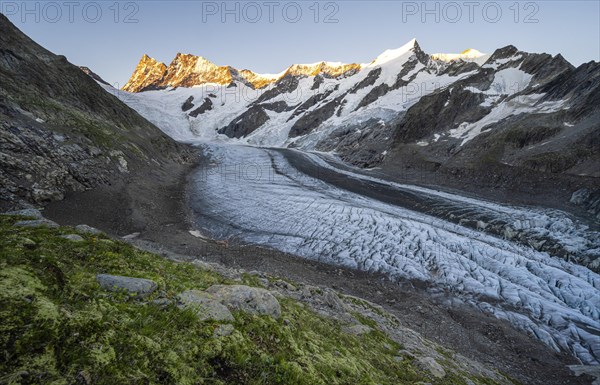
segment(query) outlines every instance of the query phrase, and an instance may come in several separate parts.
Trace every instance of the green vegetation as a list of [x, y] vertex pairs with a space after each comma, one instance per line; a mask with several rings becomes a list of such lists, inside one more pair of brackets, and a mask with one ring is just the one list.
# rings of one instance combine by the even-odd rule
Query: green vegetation
[[[282, 317], [278, 319], [235, 312], [234, 332], [226, 336], [215, 336], [216, 322], [201, 322], [193, 312], [170, 305], [165, 307], [151, 303], [159, 296], [172, 299], [185, 289], [204, 289], [216, 283], [232, 283], [217, 274], [186, 263], [176, 263], [100, 235], [79, 234], [86, 240], [77, 243], [58, 236], [76, 233], [73, 229], [64, 227], [56, 229], [13, 227], [17, 217], [0, 216], [0, 342], [3, 354], [0, 360], [0, 384], [216, 384], [415, 384], [422, 381], [434, 384], [465, 384], [465, 380], [451, 374], [439, 381], [419, 369], [411, 357], [398, 358], [399, 345], [377, 330], [359, 337], [345, 333], [337, 321], [318, 316], [304, 305], [290, 299], [280, 299]], [[160, 286], [152, 296], [142, 301], [123, 293], [106, 292], [99, 287], [95, 277], [99, 272], [152, 279]], [[249, 275], [243, 279], [255, 283]], [[363, 317], [362, 321], [377, 326]]]

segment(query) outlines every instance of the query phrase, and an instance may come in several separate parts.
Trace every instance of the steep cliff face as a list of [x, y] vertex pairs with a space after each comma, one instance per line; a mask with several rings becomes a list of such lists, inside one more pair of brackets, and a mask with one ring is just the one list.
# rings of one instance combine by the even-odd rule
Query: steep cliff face
[[228, 67], [224, 66], [218, 66], [202, 57], [178, 53], [175, 58], [168, 67], [166, 73], [160, 83], [161, 86], [184, 87], [191, 87], [196, 85], [209, 83], [222, 84], [228, 84], [232, 82], [232, 77]]
[[144, 55], [138, 64], [132, 76], [122, 89], [131, 92], [139, 92], [152, 89], [156, 89], [162, 78], [164, 77], [168, 67], [163, 63], [157, 61], [147, 55]]
[[21, 32], [0, 13], [0, 208], [58, 200], [71, 191], [80, 191], [132, 177], [140, 170], [150, 167], [160, 168], [169, 164], [185, 162], [188, 152], [116, 97], [106, 92], [89, 76], [78, 67], [70, 64], [64, 56], [57, 56], [38, 45]]

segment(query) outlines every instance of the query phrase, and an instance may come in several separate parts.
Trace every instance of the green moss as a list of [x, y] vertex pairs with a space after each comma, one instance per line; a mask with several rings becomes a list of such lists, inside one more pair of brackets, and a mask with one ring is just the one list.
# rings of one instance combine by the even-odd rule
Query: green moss
[[242, 281], [243, 284], [249, 286], [258, 287], [262, 288], [264, 286], [260, 281], [258, 276], [249, 274], [247, 273], [243, 273], [241, 277]]
[[[282, 317], [278, 319], [235, 312], [234, 333], [216, 338], [213, 333], [219, 325], [214, 322], [201, 322], [194, 313], [173, 305], [163, 308], [149, 303], [157, 294], [143, 302], [121, 294], [102, 291], [96, 281], [96, 274], [103, 273], [148, 278], [158, 282], [159, 290], [171, 299], [185, 289], [204, 289], [216, 283], [228, 283], [221, 276], [186, 263], [176, 263], [100, 235], [81, 234], [85, 242], [72, 242], [57, 236], [75, 231], [71, 228], [18, 228], [11, 225], [19, 218], [0, 216], [0, 341], [4, 353], [0, 358], [0, 382], [11, 384], [27, 383], [66, 384], [76, 383], [79, 373], [87, 373], [94, 384], [305, 384], [309, 385], [324, 384], [412, 384], [422, 381], [434, 384], [460, 384], [465, 382], [436, 381], [418, 369], [411, 360], [399, 360], [395, 357], [400, 347], [378, 330], [362, 336], [347, 335], [337, 321], [319, 316], [292, 299], [281, 299]], [[255, 283], [252, 276], [244, 276], [244, 282]], [[449, 379], [460, 378], [450, 374]]]

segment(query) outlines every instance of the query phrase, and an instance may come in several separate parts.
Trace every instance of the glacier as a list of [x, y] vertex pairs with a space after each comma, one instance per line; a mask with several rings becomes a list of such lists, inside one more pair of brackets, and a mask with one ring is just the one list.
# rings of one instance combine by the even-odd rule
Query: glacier
[[[600, 364], [600, 276], [584, 267], [516, 242], [456, 223], [357, 194], [301, 172], [288, 161], [283, 150], [211, 142], [200, 144], [203, 152], [213, 160], [210, 164], [197, 170], [193, 178], [190, 202], [195, 220], [193, 231], [223, 239], [268, 246], [306, 258], [370, 272], [381, 272], [396, 280], [415, 280], [429, 283], [433, 292], [446, 293], [450, 301], [459, 301], [505, 320], [557, 350], [566, 349], [586, 364]], [[516, 230], [525, 229], [550, 235], [575, 252], [597, 252], [597, 234], [574, 222], [560, 211], [511, 207], [415, 186], [396, 184], [336, 168], [316, 154], [306, 154], [306, 160], [325, 168], [334, 168], [344, 177], [386, 183], [393, 188], [403, 189], [432, 197], [444, 204], [449, 202], [483, 212], [487, 216], [509, 222]]]

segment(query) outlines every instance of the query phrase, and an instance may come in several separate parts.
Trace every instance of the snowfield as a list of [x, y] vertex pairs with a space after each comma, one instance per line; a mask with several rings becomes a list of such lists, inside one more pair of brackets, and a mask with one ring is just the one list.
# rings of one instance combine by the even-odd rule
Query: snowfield
[[[523, 245], [441, 219], [346, 191], [318, 179], [310, 177], [293, 168], [280, 151], [253, 147], [211, 143], [202, 146], [213, 158], [212, 166], [198, 170], [194, 177], [194, 192], [191, 201], [199, 232], [225, 239], [234, 239], [268, 246], [307, 258], [367, 271], [382, 272], [394, 279], [422, 280], [461, 301], [506, 320], [557, 350], [561, 348], [570, 351], [585, 364], [600, 363], [600, 276], [586, 268]], [[532, 231], [545, 231], [577, 252], [591, 252], [598, 235], [574, 223], [561, 212], [524, 209], [499, 205], [412, 186], [396, 185], [397, 189], [407, 189], [439, 199], [442, 204], [455, 203], [511, 223], [516, 227], [528, 227]], [[308, 154], [308, 158], [324, 167], [333, 167]], [[369, 178], [346, 172], [348, 178]]]

